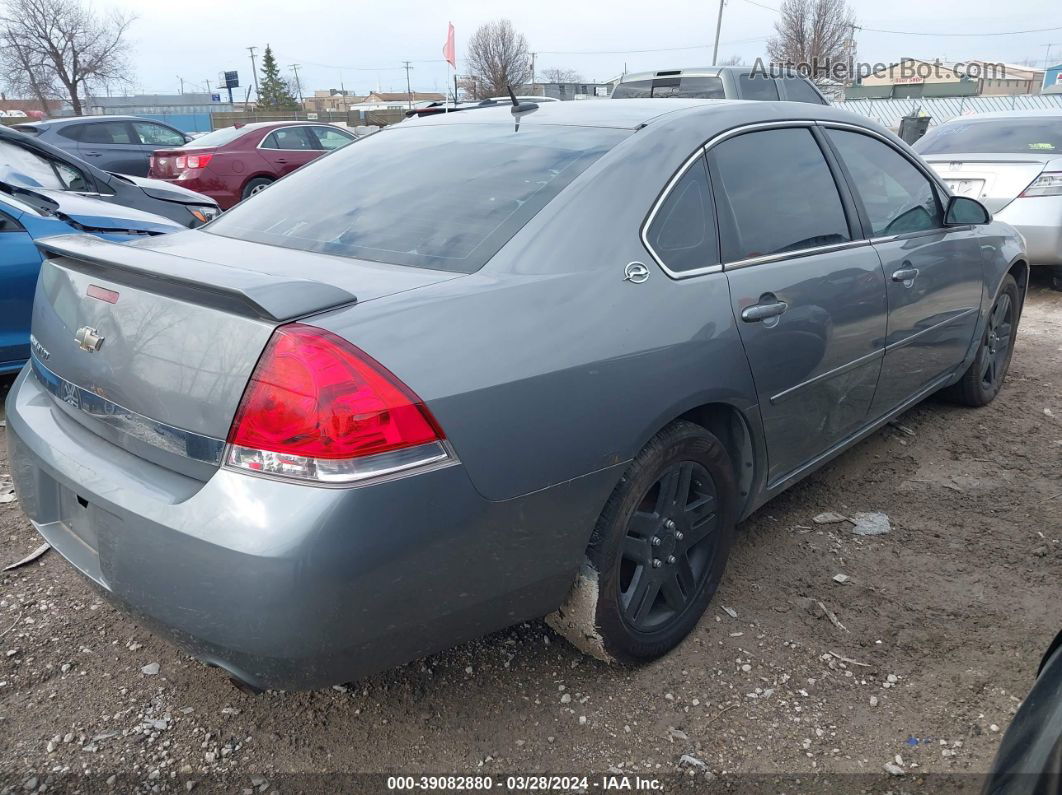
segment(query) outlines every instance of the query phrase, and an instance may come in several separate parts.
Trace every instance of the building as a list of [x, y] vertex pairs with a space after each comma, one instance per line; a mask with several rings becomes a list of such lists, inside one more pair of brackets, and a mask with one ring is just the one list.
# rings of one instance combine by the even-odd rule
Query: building
[[522, 85], [516, 93], [527, 96], [539, 96], [550, 97], [560, 100], [579, 100], [601, 98], [608, 98], [611, 92], [611, 87], [609, 83], [584, 82], [570, 82], [562, 83], [537, 81], [531, 84]]
[[61, 114], [65, 111], [68, 112], [70, 104], [68, 100], [46, 99], [46, 107], [42, 107], [40, 100], [36, 99], [10, 99], [6, 98], [0, 98], [0, 109], [9, 117], [17, 116], [21, 117], [52, 116]]
[[344, 89], [333, 89], [324, 90], [315, 90], [313, 96], [305, 98], [303, 105], [305, 110], [311, 112], [347, 112], [351, 105], [364, 102], [367, 97], [361, 96], [356, 96]]
[[904, 58], [877, 73], [869, 75], [847, 89], [845, 95], [848, 99], [984, 96], [1007, 96], [1039, 93], [1044, 71], [1031, 67], [978, 60], [948, 63], [910, 58]]
[[404, 110], [414, 107], [419, 107], [434, 102], [444, 101], [447, 97], [443, 93], [427, 92], [384, 92], [372, 91], [358, 102], [349, 104], [346, 109], [357, 111]]
[[212, 129], [210, 118], [211, 113], [234, 111], [234, 105], [222, 100], [220, 93], [186, 93], [173, 95], [154, 94], [111, 97], [90, 97], [83, 104], [83, 112], [87, 115], [133, 115], [164, 122], [185, 132], [207, 132]]

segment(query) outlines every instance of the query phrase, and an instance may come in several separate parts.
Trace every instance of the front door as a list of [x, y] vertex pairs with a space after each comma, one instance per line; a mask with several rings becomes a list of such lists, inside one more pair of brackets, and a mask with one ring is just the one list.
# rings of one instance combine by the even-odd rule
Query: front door
[[30, 236], [13, 216], [0, 211], [0, 285], [4, 285], [0, 292], [0, 372], [8, 371], [29, 357], [29, 336], [33, 298], [41, 261], [41, 256]]
[[881, 416], [935, 384], [963, 361], [973, 339], [982, 295], [982, 259], [978, 229], [972, 226], [946, 227], [940, 189], [918, 165], [881, 139], [846, 129], [828, 129], [827, 134], [840, 157], [858, 199], [886, 277], [889, 311], [885, 359], [872, 413]]
[[858, 430], [868, 419], [881, 364], [886, 327], [886, 290], [880, 262], [870, 243], [858, 239], [850, 202], [847, 210], [822, 150], [809, 126], [797, 126], [744, 133], [719, 143], [708, 154], [722, 241], [724, 264], [740, 335], [754, 377], [768, 447], [768, 486], [774, 486]]
[[77, 132], [78, 140], [78, 153], [81, 157], [102, 170], [135, 176], [147, 176], [148, 158], [129, 121], [102, 121], [100, 122], [87, 122], [80, 126]]

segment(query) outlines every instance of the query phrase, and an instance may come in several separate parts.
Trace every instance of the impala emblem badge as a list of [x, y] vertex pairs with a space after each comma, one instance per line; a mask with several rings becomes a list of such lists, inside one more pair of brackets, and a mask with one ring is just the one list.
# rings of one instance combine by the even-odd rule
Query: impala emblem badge
[[96, 329], [86, 326], [78, 329], [75, 335], [75, 340], [81, 349], [90, 353], [98, 351], [101, 347], [104, 341], [104, 337], [100, 336]]
[[625, 268], [625, 275], [624, 280], [629, 281], [635, 284], [640, 284], [645, 282], [649, 277], [650, 273], [647, 267], [641, 262], [634, 261], [629, 263]]

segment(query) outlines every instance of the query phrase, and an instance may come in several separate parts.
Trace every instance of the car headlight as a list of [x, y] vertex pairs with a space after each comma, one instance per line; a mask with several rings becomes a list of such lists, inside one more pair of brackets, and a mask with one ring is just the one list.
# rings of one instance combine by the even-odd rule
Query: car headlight
[[187, 207], [190, 212], [200, 223], [204, 224], [214, 219], [221, 213], [219, 207], [208, 205], [196, 205]]

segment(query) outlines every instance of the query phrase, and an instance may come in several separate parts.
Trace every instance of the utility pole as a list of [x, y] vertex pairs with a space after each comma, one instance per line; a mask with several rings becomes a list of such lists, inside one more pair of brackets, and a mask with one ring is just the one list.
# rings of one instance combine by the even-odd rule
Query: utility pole
[[536, 53], [532, 52], [531, 55], [531, 95], [536, 95], [535, 88], [536, 78], [535, 71], [536, 57]]
[[716, 65], [718, 62], [718, 52], [720, 35], [723, 10], [725, 4], [725, 0], [719, 0], [719, 7], [713, 52], [712, 65]]
[[205, 82], [205, 84], [207, 89], [207, 93], [208, 95], [212, 94], [211, 90], [210, 81], [208, 78]]
[[410, 79], [411, 61], [403, 61], [406, 74], [407, 90], [409, 110], [413, 110], [413, 95], [410, 84]]
[[184, 91], [184, 79], [179, 75], [177, 75], [179, 82], [180, 80], [180, 85], [179, 94], [183, 95]]
[[1057, 43], [1049, 43], [1045, 45], [1046, 49], [1044, 63], [1044, 69], [1046, 70], [1051, 66], [1050, 61], [1050, 53], [1052, 48]]
[[256, 47], [252, 46], [247, 48], [250, 54], [250, 58], [252, 65], [252, 77], [253, 75], [256, 98], [259, 96], [259, 90], [256, 65], [255, 60], [255, 53]]
[[303, 102], [303, 98], [301, 88], [301, 84], [299, 78], [298, 72], [299, 64], [294, 64], [290, 67], [294, 74], [297, 92], [300, 104], [300, 106]]

